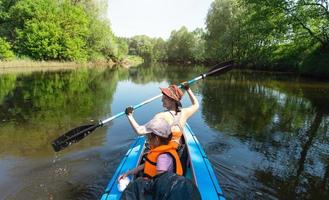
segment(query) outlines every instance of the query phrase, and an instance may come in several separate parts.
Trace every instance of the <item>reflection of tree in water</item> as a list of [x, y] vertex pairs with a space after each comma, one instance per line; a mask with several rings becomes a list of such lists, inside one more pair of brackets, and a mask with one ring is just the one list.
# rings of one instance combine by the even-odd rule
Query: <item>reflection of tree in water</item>
[[195, 77], [202, 73], [206, 70], [204, 67], [198, 66], [188, 66], [176, 65], [172, 65], [157, 63], [152, 63], [154, 64], [141, 65], [138, 67], [129, 69], [130, 73], [130, 77], [133, 82], [136, 83], [141, 84], [145, 84], [151, 82], [156, 82], [169, 81], [167, 82], [172, 83], [176, 84], [181, 82], [186, 81]]
[[[81, 69], [72, 71], [33, 73], [27, 76], [22, 75], [18, 77], [15, 83], [16, 87], [3, 99], [5, 99], [0, 105], [0, 119], [4, 121], [0, 129], [0, 152], [9, 152], [23, 154], [35, 153], [46, 148], [50, 151], [50, 142], [60, 134], [73, 127], [89, 121], [91, 116], [97, 119], [111, 112], [110, 105], [119, 78], [119, 74], [118, 70], [94, 70], [81, 68]], [[96, 141], [89, 140], [83, 144], [89, 146]]]
[[[299, 106], [295, 105], [299, 103], [299, 99], [281, 93], [266, 86], [262, 80], [251, 74], [249, 77], [239, 72], [235, 72], [221, 76], [219, 80], [212, 79], [207, 82], [202, 89], [203, 99], [202, 103], [204, 107], [202, 111], [207, 121], [212, 127], [225, 130], [226, 129], [232, 133], [230, 134], [238, 135], [241, 137], [257, 137], [261, 140], [268, 135], [268, 131], [272, 131], [268, 127], [269, 124], [276, 125], [271, 128], [277, 128], [278, 126], [285, 129], [293, 128], [301, 124], [300, 119], [292, 116], [295, 112], [305, 112], [309, 106], [303, 102], [303, 104]], [[296, 126], [287, 126], [292, 123]], [[286, 101], [284, 105], [282, 105], [282, 101]]]
[[5, 97], [15, 88], [16, 80], [16, 75], [14, 74], [3, 74], [5, 75], [0, 75], [0, 103], [1, 105]]
[[217, 81], [210, 81], [205, 84], [202, 91], [203, 95], [203, 114], [207, 122], [211, 127], [243, 139], [251, 149], [263, 154], [265, 158], [262, 163], [258, 163], [254, 174], [258, 180], [265, 185], [276, 190], [278, 197], [287, 199], [304, 198], [314, 198], [329, 199], [329, 187], [328, 183], [329, 169], [328, 155], [329, 141], [325, 134], [328, 130], [329, 98], [328, 94], [329, 90], [328, 84], [319, 85], [315, 83], [299, 82], [295, 80], [279, 80], [275, 77], [262, 76], [262, 78], [246, 73], [242, 74], [235, 72], [222, 77]]

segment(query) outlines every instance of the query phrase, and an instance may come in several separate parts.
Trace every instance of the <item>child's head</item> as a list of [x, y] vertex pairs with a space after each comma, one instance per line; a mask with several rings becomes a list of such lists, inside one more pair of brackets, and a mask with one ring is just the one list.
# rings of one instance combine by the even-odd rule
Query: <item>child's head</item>
[[168, 144], [171, 139], [172, 134], [171, 133], [170, 126], [167, 121], [162, 118], [156, 118], [154, 119], [153, 119], [145, 125], [146, 128], [148, 133], [147, 138], [148, 136], [148, 141], [151, 146], [155, 147]]

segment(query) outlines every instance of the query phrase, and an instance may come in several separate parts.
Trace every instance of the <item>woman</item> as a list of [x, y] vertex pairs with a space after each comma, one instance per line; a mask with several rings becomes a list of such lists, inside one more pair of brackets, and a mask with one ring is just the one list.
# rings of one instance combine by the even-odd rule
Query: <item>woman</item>
[[[197, 99], [192, 91], [186, 82], [184, 82], [183, 87], [189, 95], [192, 105], [188, 107], [180, 109], [182, 106], [180, 102], [184, 93], [175, 85], [171, 85], [167, 88], [160, 88], [163, 95], [162, 98], [163, 107], [167, 109], [166, 110], [155, 115], [152, 119], [161, 118], [166, 120], [171, 126], [172, 138], [170, 142], [178, 148], [181, 143], [181, 136], [183, 133], [183, 129], [186, 123], [187, 119], [193, 115], [197, 111], [199, 107], [199, 103]], [[128, 107], [125, 112], [127, 115], [129, 121], [136, 133], [139, 135], [147, 134], [148, 133], [146, 129], [145, 125], [141, 126], [137, 123], [133, 116], [133, 107]]]

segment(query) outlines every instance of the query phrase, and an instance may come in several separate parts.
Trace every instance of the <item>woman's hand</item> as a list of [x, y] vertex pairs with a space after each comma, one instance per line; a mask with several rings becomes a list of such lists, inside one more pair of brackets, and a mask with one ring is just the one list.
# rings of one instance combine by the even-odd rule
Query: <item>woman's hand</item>
[[181, 84], [183, 89], [188, 90], [189, 88], [189, 83], [187, 82], [182, 82]]
[[132, 106], [130, 106], [126, 108], [125, 111], [126, 116], [127, 115], [131, 115], [133, 113], [134, 109]]

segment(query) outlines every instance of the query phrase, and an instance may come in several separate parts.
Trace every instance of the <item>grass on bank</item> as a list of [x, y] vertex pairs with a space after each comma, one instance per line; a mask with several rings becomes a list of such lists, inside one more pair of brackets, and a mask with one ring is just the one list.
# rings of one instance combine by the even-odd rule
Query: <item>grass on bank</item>
[[116, 64], [120, 66], [121, 65], [126, 68], [128, 68], [131, 66], [136, 66], [143, 63], [144, 61], [141, 57], [128, 55], [121, 62], [117, 63], [103, 59], [96, 60], [88, 62], [84, 62], [64, 61], [41, 61], [33, 60], [29, 58], [15, 59], [4, 61], [0, 61], [0, 70], [2, 69], [17, 68], [53, 68], [51, 67], [58, 68], [56, 67], [63, 68], [67, 67], [69, 68], [73, 67], [86, 66], [94, 67], [101, 66], [112, 66]]

